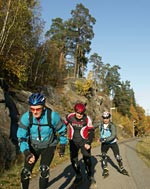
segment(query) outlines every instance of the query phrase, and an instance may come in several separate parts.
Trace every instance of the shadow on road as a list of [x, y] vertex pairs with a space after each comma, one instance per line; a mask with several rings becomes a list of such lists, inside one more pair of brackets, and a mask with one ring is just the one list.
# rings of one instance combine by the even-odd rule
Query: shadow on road
[[71, 181], [74, 175], [74, 173], [72, 169], [72, 166], [70, 165], [66, 167], [63, 172], [53, 179], [48, 183], [48, 186], [50, 186], [54, 183], [61, 179], [62, 177], [66, 178], [66, 180], [59, 188], [59, 189], [63, 189], [67, 187], [67, 186]]
[[[69, 186], [71, 182], [72, 184], [72, 179], [74, 179], [75, 174], [71, 164], [69, 165], [68, 166], [64, 168], [64, 172], [62, 169], [63, 172], [58, 175], [58, 176], [54, 178], [50, 181], [49, 180], [48, 187], [49, 187], [54, 183], [63, 178], [65, 178], [65, 182], [60, 185], [58, 189], [63, 189], [68, 187], [68, 189], [70, 189], [74, 188], [73, 184], [70, 186]], [[83, 187], [87, 189], [89, 189], [90, 185], [90, 184], [87, 179], [84, 166], [84, 164], [82, 158], [79, 162], [81, 166], [81, 170], [83, 177], [84, 180], [80, 186], [81, 186], [82, 189]], [[91, 157], [92, 159], [92, 165], [93, 169], [92, 167], [93, 173], [92, 172], [93, 176], [95, 172], [95, 167], [97, 163], [97, 159], [93, 156]]]

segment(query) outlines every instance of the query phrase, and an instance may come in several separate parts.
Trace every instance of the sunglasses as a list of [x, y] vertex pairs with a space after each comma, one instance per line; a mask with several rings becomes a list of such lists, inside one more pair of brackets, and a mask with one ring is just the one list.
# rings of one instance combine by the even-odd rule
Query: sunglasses
[[103, 119], [109, 119], [109, 117], [103, 117]]
[[30, 108], [31, 112], [35, 112], [36, 111], [38, 113], [42, 111], [42, 108]]
[[78, 114], [83, 115], [84, 113], [79, 112], [75, 112]]

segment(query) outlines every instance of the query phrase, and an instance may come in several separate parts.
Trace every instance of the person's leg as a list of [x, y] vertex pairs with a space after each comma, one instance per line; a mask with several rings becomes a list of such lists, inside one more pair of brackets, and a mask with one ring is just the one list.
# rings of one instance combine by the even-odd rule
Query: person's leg
[[87, 150], [83, 147], [85, 146], [81, 146], [81, 153], [82, 153], [85, 166], [86, 171], [88, 176], [91, 177], [92, 173], [91, 167], [92, 169], [91, 155], [91, 149]]
[[101, 160], [102, 164], [102, 168], [104, 168], [102, 169], [107, 168], [107, 153], [109, 149], [110, 145], [109, 147], [109, 144], [102, 143], [101, 146], [102, 162]]
[[111, 148], [118, 163], [120, 169], [121, 168], [123, 167], [122, 159], [120, 155], [118, 144], [116, 142], [112, 144], [111, 143]]
[[74, 183], [77, 183], [81, 181], [82, 179], [81, 171], [80, 166], [78, 160], [79, 145], [75, 144], [72, 140], [70, 142], [69, 140], [70, 155], [70, 160], [73, 168], [75, 172], [76, 176]]
[[32, 171], [36, 162], [37, 162], [39, 156], [37, 155], [35, 155], [35, 162], [33, 164], [29, 164], [26, 160], [25, 158], [24, 166], [21, 172], [21, 188], [24, 189], [28, 189], [29, 187], [29, 183], [31, 176]]
[[40, 168], [39, 167], [40, 172], [39, 187], [41, 189], [46, 189], [47, 187], [48, 182], [49, 178], [49, 167], [53, 159], [56, 147], [54, 146], [50, 146], [52, 147], [49, 147], [41, 151], [41, 155]]
[[85, 169], [87, 173], [87, 177], [91, 184], [95, 184], [96, 182], [94, 178], [94, 177], [92, 169], [91, 153], [91, 149], [87, 150], [83, 147], [85, 146], [82, 146], [81, 149], [81, 153], [82, 153], [85, 166]]
[[120, 155], [119, 148], [118, 144], [117, 143], [113, 143], [111, 146], [112, 150], [117, 161], [119, 166], [119, 170], [122, 174], [127, 175], [128, 175], [128, 173], [124, 167], [123, 165], [122, 158]]

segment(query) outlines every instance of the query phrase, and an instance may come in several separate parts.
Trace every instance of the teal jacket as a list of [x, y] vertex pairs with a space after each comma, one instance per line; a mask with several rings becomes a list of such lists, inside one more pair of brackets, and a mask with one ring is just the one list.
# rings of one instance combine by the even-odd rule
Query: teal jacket
[[[67, 143], [66, 130], [67, 132], [66, 126], [62, 120], [57, 112], [52, 111], [51, 114], [51, 122], [52, 126], [51, 128], [48, 124], [47, 115], [47, 109], [44, 109], [40, 119], [40, 124], [39, 129], [38, 128], [38, 120], [34, 117], [33, 116], [33, 121], [31, 126], [30, 127], [29, 115], [29, 111], [25, 112], [22, 116], [20, 120], [19, 129], [18, 127], [17, 136], [19, 141], [20, 147], [20, 151], [23, 152], [26, 150], [31, 150], [29, 149], [29, 145], [30, 143], [32, 147], [36, 149], [40, 148], [45, 148], [49, 146], [56, 146], [59, 141], [61, 145], [62, 144], [66, 144]], [[39, 135], [38, 130], [39, 130], [40, 130], [40, 134], [41, 138], [39, 140]]]

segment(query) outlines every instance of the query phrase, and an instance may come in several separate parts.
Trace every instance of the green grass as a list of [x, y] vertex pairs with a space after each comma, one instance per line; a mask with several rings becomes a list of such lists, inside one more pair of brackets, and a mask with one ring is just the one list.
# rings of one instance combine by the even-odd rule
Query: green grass
[[145, 162], [148, 167], [150, 167], [150, 137], [145, 137], [147, 138], [140, 139], [142, 140], [138, 142], [136, 148], [137, 148], [137, 152], [140, 158]]

